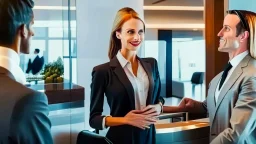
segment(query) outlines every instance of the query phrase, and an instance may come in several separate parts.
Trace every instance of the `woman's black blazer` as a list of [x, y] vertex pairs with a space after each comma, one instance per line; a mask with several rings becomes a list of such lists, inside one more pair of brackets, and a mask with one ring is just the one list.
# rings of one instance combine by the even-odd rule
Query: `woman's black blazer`
[[[104, 116], [102, 114], [103, 111], [104, 95], [105, 94], [108, 103], [110, 107], [110, 115], [114, 117], [123, 117], [130, 111], [135, 109], [135, 103], [134, 92], [133, 87], [125, 73], [117, 58], [115, 57], [108, 62], [97, 66], [93, 68], [92, 75], [91, 92], [90, 115], [89, 122], [91, 127], [97, 129], [102, 130], [102, 121]], [[128, 125], [122, 125], [118, 126], [110, 127], [106, 137], [110, 139], [114, 144], [155, 144], [155, 128], [152, 124], [149, 129], [142, 130], [138, 128]], [[164, 99], [160, 96], [160, 92], [161, 86], [157, 62], [154, 58], [138, 58], [149, 78], [149, 87], [148, 96], [146, 102], [147, 105], [158, 104], [156, 103], [162, 102], [164, 105]]]

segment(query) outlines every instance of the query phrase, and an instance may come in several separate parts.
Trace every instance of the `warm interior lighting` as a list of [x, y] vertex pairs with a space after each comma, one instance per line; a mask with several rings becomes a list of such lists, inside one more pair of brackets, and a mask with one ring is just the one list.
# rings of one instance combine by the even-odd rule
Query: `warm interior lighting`
[[179, 24], [178, 23], [176, 24], [146, 24], [146, 28], [150, 28], [165, 29], [203, 29], [205, 28], [205, 24], [181, 24], [183, 23]]
[[189, 11], [204, 11], [204, 7], [202, 6], [143, 6], [143, 9], [146, 10], [174, 10]]
[[43, 92], [44, 94], [45, 90], [38, 90], [39, 92]]
[[192, 38], [172, 38], [173, 43], [174, 42], [178, 42], [191, 41], [194, 39]]
[[[68, 10], [68, 6], [34, 6], [33, 10], [34, 9], [41, 10]], [[71, 6], [70, 9], [71, 10], [76, 10], [76, 7], [75, 6]]]

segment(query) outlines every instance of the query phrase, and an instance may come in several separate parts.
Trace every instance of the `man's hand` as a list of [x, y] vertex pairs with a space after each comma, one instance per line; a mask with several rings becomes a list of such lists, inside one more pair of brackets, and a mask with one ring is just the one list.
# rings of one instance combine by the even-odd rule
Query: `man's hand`
[[183, 98], [179, 104], [178, 106], [180, 110], [186, 112], [190, 109], [193, 109], [194, 107], [195, 100], [188, 98]]

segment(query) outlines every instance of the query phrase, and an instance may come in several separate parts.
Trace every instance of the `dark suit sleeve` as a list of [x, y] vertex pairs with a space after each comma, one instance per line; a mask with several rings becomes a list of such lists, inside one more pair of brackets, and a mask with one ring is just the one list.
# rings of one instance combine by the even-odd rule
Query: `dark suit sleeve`
[[91, 90], [91, 94], [90, 111], [90, 116], [89, 123], [91, 127], [96, 129], [101, 130], [103, 129], [102, 124], [102, 123], [104, 116], [102, 116], [104, 100], [105, 84], [105, 78], [106, 76], [104, 70], [99, 70], [101, 69], [94, 68], [92, 72], [92, 77]]
[[33, 93], [29, 95], [24, 97], [16, 103], [16, 104], [13, 111], [11, 119], [10, 128], [9, 139], [10, 143], [21, 144], [53, 144], [53, 140], [51, 134], [50, 127], [51, 129], [51, 123], [48, 117], [49, 112], [48, 107], [48, 101], [46, 95], [42, 93], [37, 92], [33, 92]]
[[202, 101], [204, 102], [193, 100], [193, 108], [188, 109], [187, 112], [192, 113], [203, 114], [207, 114], [208, 113], [207, 106], [207, 100]]
[[[187, 111], [187, 112], [192, 113], [202, 114], [206, 114], [206, 115], [208, 118], [207, 114], [208, 116], [207, 100], [207, 98], [202, 102], [194, 100], [192, 101], [194, 102], [193, 105], [194, 107], [193, 108], [189, 108]], [[211, 83], [210, 81], [208, 88], [210, 88], [211, 84]]]
[[161, 83], [158, 67], [157, 60], [153, 58], [154, 62], [154, 67], [156, 80], [156, 84], [158, 84], [157, 95], [155, 103], [156, 104], [160, 102], [164, 105], [165, 101], [163, 98], [163, 97], [160, 96], [161, 88]]
[[219, 144], [248, 143], [255, 143], [255, 131], [256, 127], [255, 123], [256, 111], [256, 77], [252, 77], [242, 84], [238, 99], [236, 103], [234, 108], [232, 110], [232, 114], [230, 119], [230, 123], [231, 127], [226, 129], [217, 136], [211, 143], [212, 144]]

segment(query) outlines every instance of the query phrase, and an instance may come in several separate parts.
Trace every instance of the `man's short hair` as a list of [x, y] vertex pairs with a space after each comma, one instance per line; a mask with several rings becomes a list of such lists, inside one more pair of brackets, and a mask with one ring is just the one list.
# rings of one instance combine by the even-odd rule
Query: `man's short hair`
[[29, 27], [29, 25], [33, 17], [33, 13], [32, 8], [34, 7], [34, 3], [33, 0], [0, 0], [0, 45], [4, 46], [8, 46], [14, 43], [16, 34], [18, 29], [22, 24], [26, 24], [27, 27]]
[[39, 53], [40, 51], [40, 49], [35, 49], [35, 52]]
[[237, 15], [240, 20], [238, 24], [236, 26], [236, 36], [239, 36], [242, 32], [247, 31], [249, 31], [249, 27], [244, 15], [243, 14], [241, 10], [230, 10], [226, 12], [229, 14], [233, 14]]

